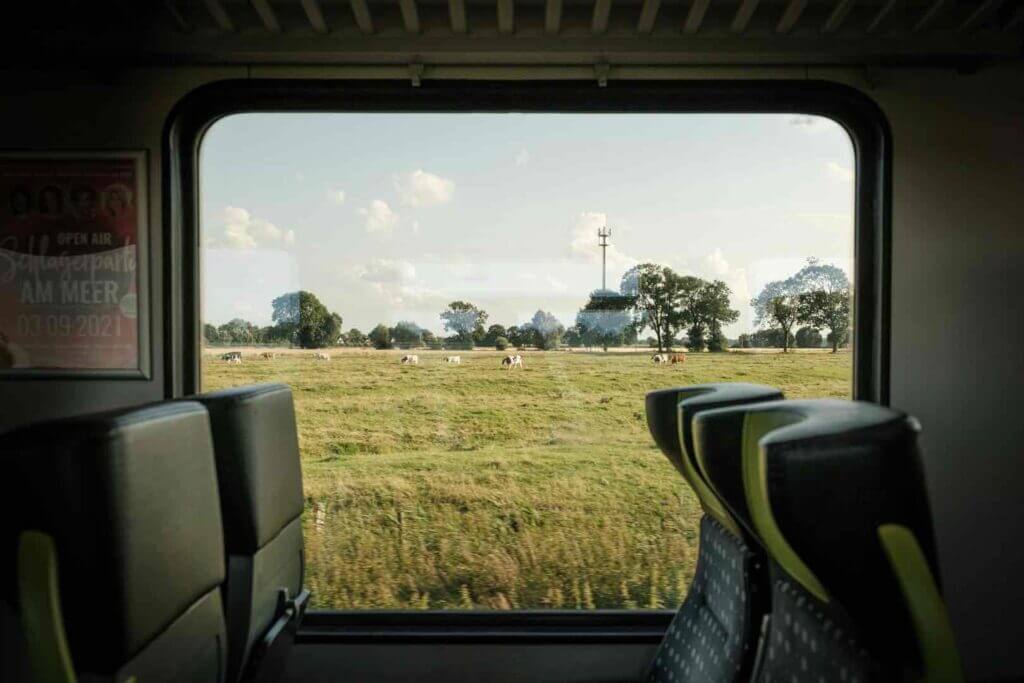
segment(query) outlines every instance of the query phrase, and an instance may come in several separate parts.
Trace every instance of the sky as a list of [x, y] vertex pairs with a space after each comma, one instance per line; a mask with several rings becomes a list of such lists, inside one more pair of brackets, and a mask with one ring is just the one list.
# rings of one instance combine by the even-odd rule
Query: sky
[[343, 317], [345, 330], [408, 319], [441, 335], [440, 311], [452, 300], [469, 300], [490, 313], [488, 324], [516, 325], [528, 322], [539, 308], [553, 313], [568, 327], [592, 290], [601, 287], [601, 255], [596, 230], [611, 227], [606, 282], [616, 290], [624, 270], [645, 260], [666, 265], [681, 273], [726, 281], [741, 319], [724, 330], [731, 338], [754, 329], [749, 301], [770, 281], [789, 277], [812, 256], [853, 273], [854, 152], [849, 135], [831, 119], [801, 115], [719, 114], [388, 114], [239, 114], [218, 121], [202, 140], [200, 173], [204, 321], [218, 325], [238, 317], [263, 326], [271, 323], [273, 297], [305, 288]]

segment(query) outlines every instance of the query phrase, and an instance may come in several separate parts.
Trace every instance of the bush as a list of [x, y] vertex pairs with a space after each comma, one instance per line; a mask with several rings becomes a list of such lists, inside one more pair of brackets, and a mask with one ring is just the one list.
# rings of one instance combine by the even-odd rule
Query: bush
[[495, 340], [495, 346], [496, 350], [501, 351], [507, 350], [510, 345], [510, 342], [506, 337], [502, 336], [498, 336]]
[[819, 331], [810, 327], [802, 327], [795, 333], [795, 345], [800, 348], [818, 348], [822, 346], [823, 339]]
[[729, 342], [724, 333], [719, 329], [714, 331], [713, 331], [708, 340], [707, 346], [709, 352], [727, 352], [729, 347]]

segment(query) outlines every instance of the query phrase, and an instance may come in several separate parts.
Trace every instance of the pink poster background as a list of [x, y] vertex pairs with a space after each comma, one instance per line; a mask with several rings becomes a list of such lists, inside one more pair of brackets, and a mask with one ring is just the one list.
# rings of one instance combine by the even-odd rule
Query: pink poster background
[[139, 182], [135, 158], [67, 158], [0, 158], [0, 369], [139, 369], [138, 287]]

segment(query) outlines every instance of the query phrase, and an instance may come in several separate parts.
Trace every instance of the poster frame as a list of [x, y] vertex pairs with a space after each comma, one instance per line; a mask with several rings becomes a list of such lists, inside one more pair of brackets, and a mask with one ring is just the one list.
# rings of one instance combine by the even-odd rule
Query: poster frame
[[136, 244], [138, 320], [137, 341], [137, 368], [14, 368], [0, 369], [0, 380], [65, 380], [69, 379], [96, 380], [152, 380], [152, 335], [151, 324], [152, 296], [150, 285], [150, 263], [152, 255], [150, 250], [149, 167], [148, 151], [144, 149], [61, 149], [41, 151], [32, 151], [12, 149], [0, 149], [0, 161], [12, 159], [29, 160], [63, 160], [79, 162], [112, 159], [132, 160], [134, 164], [137, 205]]

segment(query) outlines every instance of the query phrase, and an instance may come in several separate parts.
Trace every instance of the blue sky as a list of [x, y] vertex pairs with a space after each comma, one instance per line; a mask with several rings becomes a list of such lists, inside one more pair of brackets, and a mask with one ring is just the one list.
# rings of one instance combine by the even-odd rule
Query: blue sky
[[506, 325], [526, 323], [538, 308], [551, 311], [567, 325], [602, 278], [595, 229], [605, 223], [612, 228], [607, 281], [616, 288], [623, 271], [636, 262], [655, 261], [682, 272], [727, 281], [742, 319], [725, 330], [731, 337], [752, 328], [749, 300], [769, 281], [789, 276], [813, 255], [853, 273], [853, 148], [847, 133], [828, 119], [794, 115], [582, 114], [248, 114], [229, 117], [215, 124], [202, 143], [203, 319], [217, 325], [235, 317], [269, 325], [272, 297], [300, 288], [310, 290], [344, 318], [345, 329], [409, 320], [441, 333], [438, 314], [451, 299], [470, 300], [490, 312], [490, 321]]

